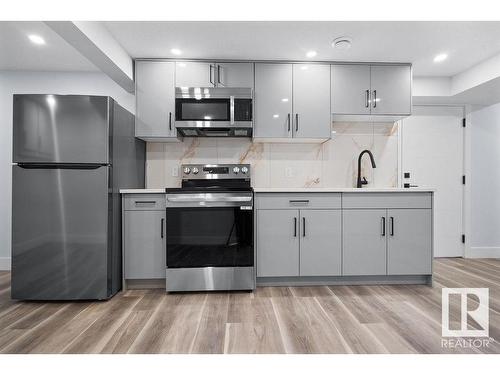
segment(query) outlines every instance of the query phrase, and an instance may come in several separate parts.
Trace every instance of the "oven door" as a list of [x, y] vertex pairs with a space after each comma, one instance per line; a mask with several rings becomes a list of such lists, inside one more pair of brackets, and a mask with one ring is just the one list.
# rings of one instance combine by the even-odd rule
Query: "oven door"
[[167, 268], [171, 269], [180, 268], [228, 267], [252, 267], [254, 262], [253, 225], [254, 220], [253, 216], [252, 193], [241, 195], [217, 193], [213, 194], [167, 194], [166, 224], [167, 250]]

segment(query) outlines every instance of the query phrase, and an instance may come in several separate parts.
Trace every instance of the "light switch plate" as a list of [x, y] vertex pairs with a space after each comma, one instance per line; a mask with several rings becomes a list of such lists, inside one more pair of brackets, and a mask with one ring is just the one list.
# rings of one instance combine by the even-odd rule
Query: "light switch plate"
[[290, 178], [294, 177], [293, 168], [291, 167], [286, 167], [285, 170], [285, 176], [289, 178]]
[[179, 175], [179, 168], [177, 166], [173, 166], [175, 167], [172, 167], [171, 173], [172, 177], [178, 177]]

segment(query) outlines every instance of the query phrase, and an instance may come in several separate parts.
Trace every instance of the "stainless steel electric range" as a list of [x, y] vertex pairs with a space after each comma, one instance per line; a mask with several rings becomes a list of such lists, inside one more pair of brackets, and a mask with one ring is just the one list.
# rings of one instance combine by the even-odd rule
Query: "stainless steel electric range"
[[253, 193], [250, 182], [250, 164], [230, 164], [208, 165], [190, 164], [182, 166], [182, 188], [166, 189], [166, 240], [167, 244], [166, 257], [166, 291], [237, 290], [255, 290], [255, 271]]

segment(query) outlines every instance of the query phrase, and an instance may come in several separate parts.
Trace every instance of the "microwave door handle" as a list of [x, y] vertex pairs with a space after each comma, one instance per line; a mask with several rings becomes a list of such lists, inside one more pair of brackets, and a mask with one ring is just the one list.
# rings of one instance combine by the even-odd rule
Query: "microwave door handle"
[[231, 125], [233, 125], [235, 121], [235, 115], [234, 117], [235, 107], [235, 100], [234, 96], [230, 96], [230, 121]]

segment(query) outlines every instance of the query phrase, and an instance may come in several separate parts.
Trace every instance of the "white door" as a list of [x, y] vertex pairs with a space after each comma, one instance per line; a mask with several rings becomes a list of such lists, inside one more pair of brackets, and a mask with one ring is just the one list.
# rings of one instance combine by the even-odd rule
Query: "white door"
[[[463, 231], [463, 186], [462, 182], [463, 168], [463, 129], [462, 125], [463, 107], [436, 107], [414, 106], [413, 115], [402, 120], [401, 160], [402, 184], [407, 183], [421, 187], [433, 187], [437, 190], [434, 195], [434, 257], [459, 257], [464, 255], [464, 248], [461, 238]], [[405, 178], [403, 173], [410, 173], [410, 178]]]

